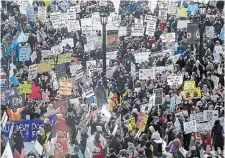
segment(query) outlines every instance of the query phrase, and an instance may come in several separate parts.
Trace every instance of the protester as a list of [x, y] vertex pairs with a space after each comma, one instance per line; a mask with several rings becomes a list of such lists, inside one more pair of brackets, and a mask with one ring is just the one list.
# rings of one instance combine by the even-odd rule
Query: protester
[[[39, 1], [1, 1], [1, 52], [1, 112], [2, 116], [1, 133], [1, 156], [6, 157], [10, 154], [14, 157], [31, 157], [82, 158], [117, 158], [121, 157], [130, 158], [167, 157], [181, 158], [186, 157], [209, 157], [213, 155], [223, 157], [224, 139], [224, 89], [224, 20], [222, 16], [224, 12], [223, 1], [208, 1], [206, 16], [200, 17], [200, 2], [183, 0], [176, 3], [172, 2], [120, 0], [96, 1], [50, 0], [43, 0]], [[101, 19], [98, 12], [104, 10], [108, 17], [105, 33], [102, 29]], [[201, 44], [199, 26], [200, 18], [205, 18], [204, 23], [203, 43]], [[103, 72], [103, 59], [106, 52], [106, 72]], [[33, 151], [26, 151], [30, 146]], [[106, 51], [102, 45], [105, 41]], [[202, 45], [203, 52], [199, 51]], [[106, 37], [102, 36], [106, 33]]]

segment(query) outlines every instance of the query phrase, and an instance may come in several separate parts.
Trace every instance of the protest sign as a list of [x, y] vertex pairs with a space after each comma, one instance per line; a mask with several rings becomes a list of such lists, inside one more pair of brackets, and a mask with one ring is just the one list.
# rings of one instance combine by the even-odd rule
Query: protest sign
[[144, 32], [144, 27], [137, 27], [139, 28], [133, 27], [132, 29], [131, 36], [143, 36]]
[[38, 91], [40, 91], [40, 87], [38, 85], [37, 87], [35, 83], [33, 83], [32, 86], [32, 91], [30, 95], [28, 95], [28, 98], [31, 99], [36, 99], [41, 98], [40, 92]]
[[27, 81], [24, 81], [24, 83], [19, 85], [18, 89], [19, 87], [19, 94], [30, 94], [32, 92], [31, 88], [31, 84], [28, 84]]
[[24, 0], [20, 1], [19, 9], [21, 14], [27, 15], [26, 14], [26, 9], [28, 6], [28, 2], [29, 1]]
[[75, 76], [76, 74], [76, 70], [80, 68], [81, 67], [79, 67], [76, 65], [70, 65], [70, 70], [71, 76]]
[[126, 36], [127, 34], [127, 27], [120, 27], [119, 29], [118, 36], [122, 37], [120, 36]]
[[74, 20], [68, 19], [67, 23], [65, 24], [67, 24], [68, 32], [73, 32], [71, 31], [75, 32], [81, 29], [80, 28], [79, 20]]
[[211, 131], [214, 125], [214, 121], [208, 121], [210, 122], [199, 123], [195, 126], [197, 126], [197, 132]]
[[180, 153], [184, 156], [182, 157], [186, 157], [187, 153], [187, 151], [182, 147], [180, 147], [179, 149]]
[[66, 96], [71, 95], [72, 91], [71, 93], [72, 89], [72, 80], [63, 80], [65, 81], [60, 81], [59, 83], [60, 87], [59, 90], [59, 94], [62, 95]]
[[38, 7], [38, 12], [37, 16], [40, 21], [45, 22], [47, 21], [47, 17], [46, 19], [47, 15], [47, 8], [43, 6], [39, 6], [41, 7]]
[[173, 111], [174, 111], [176, 105], [176, 101], [175, 96], [172, 96], [170, 100], [170, 110]]
[[96, 49], [95, 48], [95, 47], [93, 43], [86, 43], [88, 44], [84, 44], [84, 50], [85, 52], [89, 52]]
[[167, 19], [167, 9], [165, 8], [161, 9], [159, 11], [159, 20], [165, 22]]
[[180, 29], [187, 28], [188, 23], [190, 23], [190, 20], [178, 20], [177, 23], [177, 29]]
[[219, 116], [218, 110], [204, 110], [203, 113], [203, 120], [206, 121], [210, 121], [217, 120]]
[[55, 65], [55, 71], [57, 78], [59, 78], [63, 77], [67, 75], [66, 72], [66, 65], [64, 64], [59, 64]]
[[224, 40], [224, 28], [222, 28], [220, 33], [220, 37], [219, 37], [223, 42]]
[[[81, 68], [76, 71], [75, 81], [75, 85], [78, 85], [80, 81], [81, 82], [82, 81], [84, 73], [83, 68]], [[73, 85], [74, 85], [74, 84], [73, 83]]]
[[134, 55], [136, 64], [137, 63], [141, 63], [149, 60], [149, 55], [152, 53], [150, 52], [141, 52], [139, 53], [135, 53]]
[[73, 38], [69, 38], [67, 39], [63, 39], [62, 42], [62, 46], [66, 47], [67, 44], [71, 47], [73, 48], [74, 46]]
[[206, 37], [210, 38], [210, 39], [215, 37], [215, 32], [214, 34], [215, 28], [212, 26], [205, 26], [206, 36]]
[[190, 114], [190, 120], [196, 120], [197, 123], [202, 122], [203, 122], [203, 114], [201, 111], [200, 113], [196, 113]]
[[26, 61], [30, 59], [31, 48], [28, 46], [29, 47], [25, 46], [23, 46], [20, 48], [19, 55], [19, 61]]
[[28, 20], [29, 19], [33, 19], [34, 15], [34, 7], [32, 6], [27, 6], [26, 11]]
[[187, 17], [188, 13], [188, 11], [187, 13], [188, 9], [183, 7], [179, 8], [181, 7], [177, 7], [177, 15], [176, 13], [177, 17]]
[[201, 91], [199, 87], [197, 88], [189, 89], [182, 91], [182, 96], [183, 94], [184, 99], [191, 99], [195, 97], [200, 98], [201, 96]]
[[113, 13], [111, 12], [109, 17], [108, 18], [108, 22], [106, 26], [107, 31], [110, 30], [119, 30], [120, 26], [120, 20], [121, 22], [120, 17], [117, 13]]
[[57, 64], [59, 64], [70, 63], [72, 59], [71, 56], [73, 54], [69, 53], [64, 53], [66, 54], [62, 54], [58, 55], [58, 59]]
[[17, 86], [17, 85], [21, 84], [20, 83], [16, 76], [12, 76], [11, 78], [10, 76], [10, 80], [12, 84]]
[[182, 110], [184, 111], [180, 111], [176, 113], [175, 114], [176, 117], [180, 117], [189, 116], [188, 113], [188, 111], [186, 110]]
[[148, 116], [148, 115], [143, 112], [139, 112], [136, 124], [136, 128], [138, 128], [142, 130], [142, 132], [144, 132], [146, 124], [147, 124]]
[[177, 116], [174, 124], [175, 128], [177, 131], [181, 131], [181, 125], [179, 119], [178, 120]]
[[68, 0], [60, 0], [59, 6], [64, 12], [67, 11], [68, 7]]
[[[44, 126], [44, 124], [43, 120], [39, 119], [34, 119], [30, 120], [26, 120], [15, 122], [7, 122], [6, 125], [4, 133], [4, 134], [7, 138], [9, 135], [10, 130], [13, 125], [15, 126], [12, 128], [16, 129], [18, 127], [19, 129], [20, 127], [21, 133], [23, 137], [24, 142], [28, 142], [36, 140], [37, 133], [39, 129], [39, 128]], [[48, 118], [54, 130], [54, 126], [57, 120], [57, 116], [55, 115], [53, 115], [49, 117]]]
[[175, 42], [175, 33], [167, 33], [166, 36], [166, 41], [170, 43], [171, 42]]
[[156, 23], [157, 19], [150, 19], [152, 20], [147, 23], [146, 33], [145, 34], [150, 36], [154, 36], [156, 28]]
[[142, 80], [148, 80], [149, 78], [154, 79], [155, 79], [155, 73], [154, 69], [139, 69], [139, 79]]
[[3, 153], [1, 157], [2, 158], [14, 158], [14, 156], [13, 156], [11, 147], [9, 141], [8, 141], [6, 146], [4, 150], [4, 153], [2, 150]]
[[92, 34], [92, 18], [83, 18], [85, 19], [81, 19], [81, 23], [82, 33], [85, 34], [87, 35], [85, 36], [91, 36]]
[[167, 13], [170, 14], [176, 14], [177, 10], [177, 5], [175, 1], [169, 1], [168, 8], [167, 9]]
[[163, 89], [161, 88], [157, 88], [159, 89], [153, 89], [153, 93], [155, 94], [155, 105], [159, 105], [162, 104], [163, 98]]
[[114, 71], [115, 73], [116, 67], [108, 67], [106, 70], [106, 77], [108, 78], [112, 78], [113, 76]]
[[101, 30], [102, 27], [100, 19], [100, 16], [98, 12], [94, 12], [96, 13], [92, 13], [92, 22], [93, 24], [92, 29], [95, 30]]
[[168, 85], [181, 85], [183, 82], [183, 76], [167, 76], [167, 81]]
[[63, 14], [62, 14], [59, 12], [53, 12], [55, 13], [50, 13], [50, 19], [52, 23], [54, 29], [58, 29], [63, 27], [67, 24], [65, 24], [65, 19], [63, 18]]
[[28, 75], [28, 81], [30, 81], [34, 79], [35, 78], [36, 78], [38, 71], [38, 65], [36, 64], [32, 64], [34, 65], [29, 66]]
[[113, 31], [111, 34], [108, 30], [107, 32], [106, 43], [106, 51], [109, 52], [116, 51], [117, 49], [117, 47], [119, 43], [118, 31]]
[[[219, 79], [220, 78], [214, 75], [212, 75], [211, 78], [212, 82], [213, 80], [214, 85], [214, 89], [217, 89], [218, 87]], [[219, 71], [219, 70], [218, 69], [218, 71]]]
[[199, 23], [195, 23], [197, 22], [193, 23], [188, 23], [187, 30], [187, 40], [188, 44], [195, 44], [199, 41], [200, 37], [199, 28]]
[[36, 151], [37, 151], [39, 155], [42, 155], [43, 151], [43, 146], [37, 141], [39, 140], [36, 140], [35, 145], [34, 147]]
[[51, 67], [50, 63], [46, 62], [45, 62], [38, 64], [38, 71], [37, 69], [38, 73], [42, 73], [50, 71], [52, 67]]
[[185, 122], [184, 123], [184, 130], [185, 134], [192, 133], [193, 132], [197, 132], [197, 128], [196, 123], [197, 125], [196, 120], [191, 120], [193, 121]]
[[136, 79], [136, 65], [133, 63], [131, 63], [131, 75], [133, 79]]
[[130, 131], [134, 131], [132, 132], [136, 133], [136, 124], [135, 119], [136, 118], [132, 117], [128, 119], [129, 123], [128, 130]]
[[183, 87], [184, 90], [191, 89], [195, 88], [195, 81], [185, 81], [184, 84], [184, 89]]
[[191, 3], [193, 4], [188, 4], [188, 13], [191, 14], [198, 13], [199, 7], [198, 9], [198, 4], [196, 3]]

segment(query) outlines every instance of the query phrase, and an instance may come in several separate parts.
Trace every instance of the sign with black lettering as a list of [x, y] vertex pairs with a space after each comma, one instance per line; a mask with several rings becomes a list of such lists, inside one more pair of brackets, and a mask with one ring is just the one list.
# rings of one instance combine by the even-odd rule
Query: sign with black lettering
[[161, 88], [157, 89], [155, 89], [153, 90], [153, 94], [155, 94], [155, 105], [157, 105], [162, 104], [163, 98], [163, 89]]

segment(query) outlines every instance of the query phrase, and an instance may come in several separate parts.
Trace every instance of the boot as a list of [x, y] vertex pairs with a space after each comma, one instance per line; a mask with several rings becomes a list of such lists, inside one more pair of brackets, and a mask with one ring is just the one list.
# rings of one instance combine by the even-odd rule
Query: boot
[[225, 151], [221, 150], [219, 155], [224, 158], [224, 152]]

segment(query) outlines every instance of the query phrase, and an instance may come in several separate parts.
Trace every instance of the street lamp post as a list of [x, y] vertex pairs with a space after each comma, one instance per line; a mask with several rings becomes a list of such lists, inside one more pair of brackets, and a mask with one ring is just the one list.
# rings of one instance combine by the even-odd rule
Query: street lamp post
[[200, 40], [199, 55], [199, 60], [202, 61], [203, 59], [203, 41], [204, 27], [204, 19], [206, 12], [206, 6], [203, 4], [202, 3], [199, 7], [200, 19]]
[[[107, 7], [103, 6], [102, 6], [100, 10], [100, 18], [102, 26], [102, 31], [103, 41], [102, 45], [103, 57], [103, 74], [106, 75], [106, 27], [108, 19], [109, 11]], [[107, 85], [106, 80], [104, 76], [103, 79], [103, 83], [106, 89]]]

